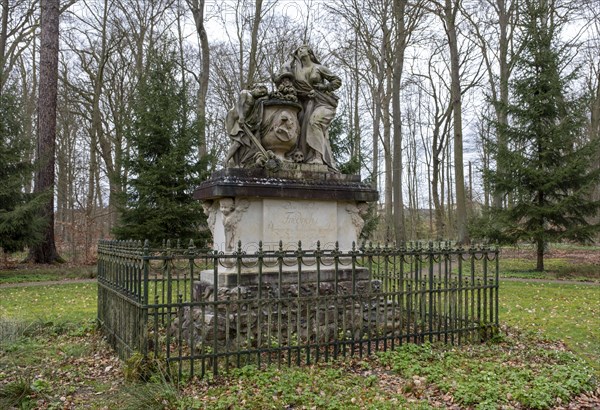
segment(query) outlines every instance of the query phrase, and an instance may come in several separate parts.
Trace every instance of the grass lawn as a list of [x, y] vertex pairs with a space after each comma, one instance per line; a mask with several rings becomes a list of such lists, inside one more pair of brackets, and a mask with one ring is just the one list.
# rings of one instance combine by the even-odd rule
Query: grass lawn
[[97, 285], [93, 283], [75, 284], [16, 287], [8, 288], [0, 288], [0, 319], [15, 321], [32, 322], [71, 322], [75, 323], [94, 319], [97, 311]]
[[51, 265], [45, 266], [17, 265], [12, 269], [0, 269], [0, 284], [5, 284], [29, 282], [54, 281], [60, 281], [70, 279], [88, 279], [96, 277], [97, 268], [93, 265], [85, 266]]
[[500, 292], [500, 315], [501, 321], [521, 329], [538, 333], [544, 337], [563, 340], [572, 350], [588, 359], [600, 376], [600, 286], [594, 286], [548, 283], [502, 282]]
[[565, 258], [545, 258], [545, 272], [535, 271], [535, 261], [524, 258], [501, 258], [500, 263], [500, 278], [511, 278], [538, 279], [560, 280], [581, 281], [589, 281], [600, 282], [600, 261], [597, 266], [586, 263], [577, 263]]
[[234, 370], [229, 374], [215, 379], [193, 380], [177, 386], [166, 381], [159, 370], [145, 383], [124, 381], [124, 365], [117, 360], [98, 332], [88, 325], [58, 327], [53, 325], [24, 332], [19, 339], [0, 348], [0, 408], [18, 407], [24, 409], [42, 408], [213, 409], [281, 409], [285, 408], [352, 409], [400, 409], [463, 408], [495, 409], [503, 405], [524, 408], [550, 408], [555, 405], [581, 399], [580, 394], [593, 389], [591, 368], [559, 344], [541, 344], [531, 336], [509, 335], [490, 343], [457, 347], [429, 345], [404, 345], [398, 349], [370, 357], [301, 367], [270, 367], [263, 370], [250, 366]]
[[[530, 408], [548, 408], [574, 401], [592, 408], [600, 405], [600, 398], [588, 392], [598, 388], [592, 376], [600, 377], [600, 369], [588, 366], [600, 358], [600, 286], [510, 282], [502, 282], [500, 294], [500, 321], [511, 326], [494, 342], [457, 347], [434, 345], [405, 345], [393, 352], [382, 353], [373, 357], [304, 367], [258, 369], [246, 366], [218, 379], [195, 380], [176, 386], [166, 381], [158, 371], [148, 383], [126, 382], [123, 376], [126, 365], [117, 360], [93, 325], [96, 311], [96, 284], [77, 284], [0, 288], [0, 409], [14, 405], [23, 408], [119, 408], [144, 409], [189, 408], [241, 409], [245, 408], [410, 409], [445, 408], [454, 406], [484, 409], [511, 406]], [[579, 359], [570, 349], [587, 360]]]

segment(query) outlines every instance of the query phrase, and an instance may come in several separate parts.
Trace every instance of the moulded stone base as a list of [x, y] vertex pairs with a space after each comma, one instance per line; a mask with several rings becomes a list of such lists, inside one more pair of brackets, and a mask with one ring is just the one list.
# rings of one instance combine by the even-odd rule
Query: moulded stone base
[[[300, 283], [302, 285], [306, 284], [325, 283], [335, 284], [337, 275], [337, 283], [351, 284], [354, 280], [354, 283], [361, 283], [370, 280], [370, 273], [366, 268], [346, 269], [338, 269], [336, 276], [336, 271], [331, 269], [322, 270], [318, 272], [314, 270], [302, 270], [298, 279], [297, 266], [294, 270], [288, 269], [279, 274], [278, 268], [274, 269], [272, 268], [264, 269], [260, 276], [256, 271], [237, 274], [236, 270], [220, 271], [217, 275], [218, 287], [226, 287], [230, 288], [236, 286], [257, 287], [261, 284], [267, 287], [296, 284]], [[202, 270], [200, 276], [201, 281], [214, 286], [214, 270]]]
[[[273, 343], [282, 348], [291, 343], [332, 343], [336, 341], [360, 340], [367, 335], [384, 335], [388, 337], [401, 331], [399, 326], [402, 310], [399, 305], [381, 294], [381, 281], [360, 280], [355, 276], [353, 281], [295, 283], [263, 284], [260, 295], [256, 294], [259, 286], [216, 287], [204, 281], [194, 281], [194, 295], [192, 305], [180, 309], [169, 330], [174, 339], [185, 341], [201, 351], [206, 345], [214, 349], [215, 343], [221, 351], [236, 351], [242, 346], [256, 348], [273, 347]], [[339, 271], [338, 276], [345, 275]]]

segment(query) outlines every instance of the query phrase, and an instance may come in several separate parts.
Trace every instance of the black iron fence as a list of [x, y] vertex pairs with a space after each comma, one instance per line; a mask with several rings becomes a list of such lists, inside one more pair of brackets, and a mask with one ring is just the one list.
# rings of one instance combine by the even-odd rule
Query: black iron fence
[[98, 249], [98, 320], [113, 347], [124, 358], [136, 352], [166, 361], [168, 370], [178, 376], [202, 376], [249, 364], [302, 364], [351, 355], [361, 356], [393, 348], [401, 343], [441, 342], [458, 344], [468, 341], [482, 341], [492, 336], [498, 329], [498, 250], [482, 246], [465, 249], [445, 243], [412, 243], [396, 248], [369, 245], [346, 251], [326, 249], [286, 249], [281, 245], [269, 248], [257, 243], [256, 252], [244, 252], [240, 243], [238, 251], [226, 254], [189, 246], [185, 248], [168, 243], [158, 250], [134, 241], [100, 241]]

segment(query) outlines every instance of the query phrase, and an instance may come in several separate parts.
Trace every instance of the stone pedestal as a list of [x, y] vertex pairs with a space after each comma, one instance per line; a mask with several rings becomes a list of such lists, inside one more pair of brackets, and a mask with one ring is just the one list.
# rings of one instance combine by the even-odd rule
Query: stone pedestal
[[[281, 245], [283, 250], [296, 251], [300, 242], [303, 250], [316, 249], [319, 241], [321, 250], [333, 250], [337, 245], [340, 252], [351, 251], [354, 242], [357, 246], [368, 207], [367, 202], [377, 201], [378, 193], [368, 185], [361, 182], [358, 175], [346, 175], [330, 172], [325, 165], [313, 165], [284, 162], [281, 169], [275, 173], [264, 169], [251, 169], [229, 168], [217, 172], [195, 190], [194, 198], [202, 201], [208, 220], [208, 224], [213, 234], [213, 245], [215, 250], [230, 253], [238, 250], [239, 242], [242, 250], [249, 256], [258, 251], [261, 242], [263, 251], [277, 251]], [[218, 286], [232, 286], [240, 279], [232, 276], [240, 273], [257, 276], [258, 267], [250, 260], [242, 266], [224, 259], [218, 269]], [[272, 259], [262, 266], [263, 275], [279, 271], [298, 272], [298, 266], [293, 259], [282, 264]], [[307, 275], [315, 271], [315, 261], [301, 262], [300, 269]], [[201, 272], [203, 280], [214, 283], [214, 271]], [[340, 270], [348, 268], [350, 261], [340, 261]], [[256, 280], [248, 277], [243, 280]]]
[[297, 164], [286, 162], [280, 171], [272, 173], [265, 169], [245, 169], [229, 168], [215, 173], [195, 191], [194, 197], [202, 202], [209, 221], [209, 227], [213, 234], [214, 250], [229, 252], [237, 250], [239, 240], [245, 253], [254, 253], [262, 241], [264, 250], [277, 250], [281, 240], [285, 249], [297, 249], [300, 240], [303, 249], [315, 249], [318, 240], [322, 249], [333, 249], [337, 241], [340, 251], [350, 250], [353, 242], [357, 243], [364, 224], [363, 218], [367, 211], [367, 202], [377, 201], [378, 193], [368, 185], [361, 182], [359, 176], [338, 174], [327, 172], [327, 167], [322, 165]]

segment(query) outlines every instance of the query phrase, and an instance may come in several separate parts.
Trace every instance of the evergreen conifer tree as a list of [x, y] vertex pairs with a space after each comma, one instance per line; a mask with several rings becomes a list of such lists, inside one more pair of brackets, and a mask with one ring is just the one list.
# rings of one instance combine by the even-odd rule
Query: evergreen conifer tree
[[114, 230], [116, 237], [122, 239], [148, 239], [153, 243], [157, 244], [166, 239], [193, 239], [201, 237], [200, 226], [205, 220], [200, 203], [192, 198], [193, 189], [202, 181], [202, 164], [194, 154], [197, 141], [196, 125], [189, 117], [191, 112], [186, 94], [186, 90], [178, 80], [175, 59], [168, 51], [157, 51], [149, 56], [148, 66], [138, 85], [133, 110], [133, 120], [129, 137], [132, 148], [131, 156], [128, 162], [131, 174], [126, 192], [120, 208], [120, 223]]
[[[347, 134], [348, 129], [346, 120], [344, 121], [345, 115], [343, 114], [334, 118], [331, 123], [328, 131], [333, 157], [340, 173], [345, 174], [356, 175], [361, 173], [361, 163], [359, 157], [350, 155], [352, 151], [350, 146], [351, 140], [351, 136]], [[361, 232], [359, 239], [364, 240], [370, 237], [377, 227], [379, 220], [376, 203], [370, 203], [367, 216], [363, 219], [365, 223]], [[364, 181], [369, 183], [374, 176]]]
[[339, 170], [342, 174], [359, 174], [361, 165], [359, 159], [360, 158], [350, 156], [351, 151], [350, 146], [350, 138], [347, 134], [347, 124], [344, 120], [345, 116], [341, 115], [333, 119], [328, 130], [328, 134], [333, 156], [336, 164]]
[[26, 141], [23, 137], [20, 117], [19, 104], [14, 92], [6, 89], [0, 96], [0, 236], [0, 247], [5, 254], [22, 250], [41, 241], [44, 221], [39, 215], [42, 205], [47, 196], [39, 196], [35, 198], [23, 190], [27, 178], [32, 178], [32, 165], [25, 160]]
[[537, 270], [544, 271], [544, 252], [547, 242], [566, 240], [588, 241], [600, 226], [589, 223], [589, 217], [598, 212], [600, 203], [590, 200], [589, 194], [599, 180], [599, 173], [589, 167], [594, 153], [594, 147], [585, 139], [584, 132], [585, 116], [582, 98], [573, 97], [569, 87], [576, 74], [563, 75], [567, 57], [558, 43], [556, 28], [549, 3], [532, 0], [527, 0], [521, 4], [523, 21], [522, 50], [516, 62], [516, 77], [512, 84], [512, 100], [508, 107], [509, 125], [496, 124], [499, 131], [508, 143], [508, 149], [497, 148], [497, 167], [487, 175], [489, 181], [497, 192], [512, 199], [505, 209], [496, 211], [492, 218], [495, 224], [498, 237], [506, 241], [528, 240], [535, 244], [537, 253]]

